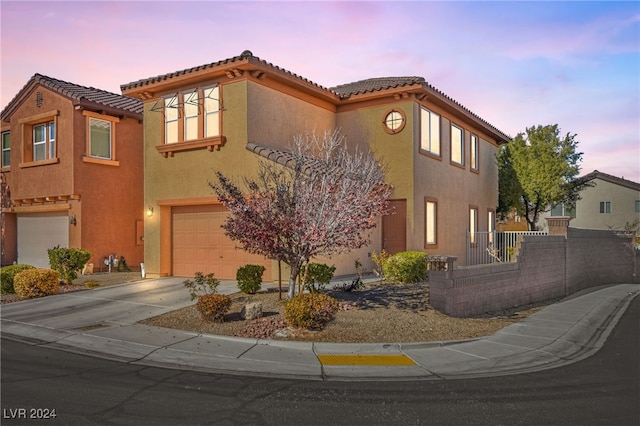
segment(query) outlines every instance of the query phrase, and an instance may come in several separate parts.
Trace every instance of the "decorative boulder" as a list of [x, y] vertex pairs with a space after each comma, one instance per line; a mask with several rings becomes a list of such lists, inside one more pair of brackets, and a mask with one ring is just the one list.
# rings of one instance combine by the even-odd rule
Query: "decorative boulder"
[[256, 302], [247, 304], [242, 308], [241, 313], [241, 317], [246, 320], [251, 320], [262, 317], [262, 302]]

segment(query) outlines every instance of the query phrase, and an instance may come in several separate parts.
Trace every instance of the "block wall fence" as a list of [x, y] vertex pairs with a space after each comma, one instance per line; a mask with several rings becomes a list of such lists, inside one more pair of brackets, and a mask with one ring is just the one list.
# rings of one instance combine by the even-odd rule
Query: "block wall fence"
[[466, 317], [565, 296], [589, 288], [603, 285], [640, 282], [638, 275], [639, 253], [634, 247], [634, 236], [616, 234], [612, 231], [590, 230], [569, 228], [565, 226], [554, 226], [554, 235], [542, 236], [523, 236], [516, 262], [457, 267], [442, 271], [429, 271], [430, 306], [448, 315], [456, 317]]

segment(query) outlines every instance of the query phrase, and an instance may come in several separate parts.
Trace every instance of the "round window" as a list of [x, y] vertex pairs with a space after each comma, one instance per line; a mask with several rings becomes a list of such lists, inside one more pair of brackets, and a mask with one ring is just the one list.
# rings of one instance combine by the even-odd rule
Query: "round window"
[[401, 111], [393, 109], [388, 112], [385, 116], [383, 121], [384, 127], [387, 132], [392, 134], [399, 133], [404, 127], [406, 121], [404, 115]]

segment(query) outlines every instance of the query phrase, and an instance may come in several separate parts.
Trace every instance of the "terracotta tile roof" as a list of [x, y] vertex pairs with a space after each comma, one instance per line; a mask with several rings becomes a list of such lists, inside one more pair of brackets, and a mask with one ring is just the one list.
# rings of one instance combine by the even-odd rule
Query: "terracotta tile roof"
[[127, 115], [133, 115], [142, 118], [143, 106], [142, 102], [138, 99], [105, 91], [92, 87], [87, 87], [46, 76], [36, 73], [2, 111], [1, 115], [4, 119], [6, 115], [11, 114], [19, 104], [21, 100], [25, 97], [38, 85], [45, 87], [82, 105], [97, 107], [101, 106], [109, 109], [121, 111]]
[[[250, 142], [246, 146], [247, 150], [283, 166], [294, 169], [299, 165], [299, 159], [291, 152], [286, 150], [274, 148]], [[301, 170], [308, 175], [313, 173], [326, 174], [331, 173], [336, 174], [341, 174], [345, 171], [330, 166], [322, 160], [315, 158], [306, 156], [302, 158]], [[377, 185], [387, 185], [384, 181], [372, 182]], [[354, 174], [349, 176], [353, 178]], [[359, 176], [355, 178], [362, 179]]]
[[415, 84], [419, 84], [421, 85], [425, 83], [425, 79], [422, 77], [412, 76], [414, 77], [388, 77], [372, 78], [350, 83], [339, 85], [329, 89], [339, 94], [342, 97], [346, 97], [357, 94], [384, 90], [394, 88], [414, 85]]
[[506, 142], [512, 138], [494, 126], [458, 102], [430, 84], [422, 77], [414, 76], [406, 77], [386, 77], [372, 78], [336, 86], [329, 89], [340, 95], [341, 99], [345, 99], [355, 95], [379, 91], [408, 86], [419, 85], [427, 91], [434, 93], [439, 97], [456, 108], [463, 111], [490, 128]]
[[588, 181], [595, 179], [600, 179], [608, 182], [619, 185], [638, 191], [640, 191], [640, 183], [636, 183], [636, 182], [604, 173], [597, 170], [594, 171], [582, 177], [583, 180]]
[[280, 73], [286, 74], [326, 92], [330, 96], [336, 96], [340, 99], [347, 99], [352, 96], [365, 93], [378, 92], [390, 89], [417, 85], [433, 95], [487, 127], [501, 143], [510, 141], [511, 137], [501, 131], [453, 99], [431, 85], [422, 77], [417, 76], [372, 78], [340, 85], [330, 88], [326, 88], [287, 70], [254, 56], [251, 51], [245, 50], [241, 55], [215, 62], [140, 80], [121, 85], [122, 92], [129, 90], [142, 89], [146, 86], [165, 81], [180, 76], [196, 73], [204, 70], [222, 67], [229, 64], [250, 62], [271, 68]]
[[261, 64], [298, 79], [314, 86], [320, 89], [329, 91], [328, 89], [285, 69], [263, 60], [256, 56], [249, 50], [245, 50], [242, 54], [234, 57], [182, 70], [164, 74], [153, 77], [142, 79], [121, 85], [121, 91], [134, 89], [180, 76], [195, 73], [203, 70], [215, 68], [228, 64], [251, 61]]

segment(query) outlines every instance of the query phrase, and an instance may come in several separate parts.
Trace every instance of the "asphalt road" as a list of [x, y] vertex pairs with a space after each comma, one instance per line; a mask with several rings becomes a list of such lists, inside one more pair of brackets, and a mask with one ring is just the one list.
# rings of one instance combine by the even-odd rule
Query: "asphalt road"
[[636, 297], [600, 351], [590, 358], [564, 367], [528, 374], [469, 380], [402, 382], [319, 382], [219, 375], [133, 365], [32, 346], [4, 339], [1, 346], [2, 425], [205, 425], [265, 424], [270, 425], [593, 425], [639, 426], [640, 419], [640, 297]]

